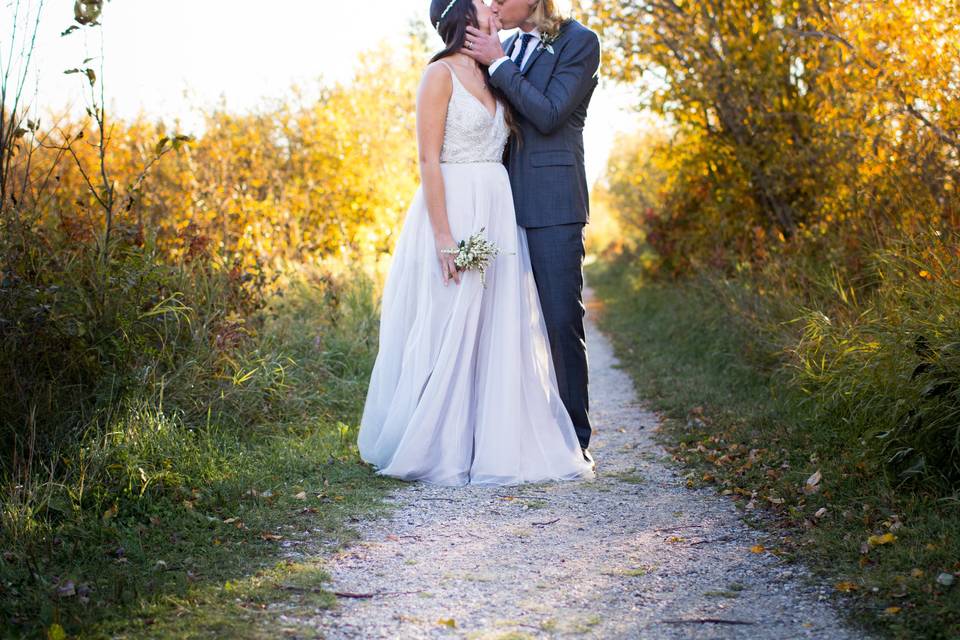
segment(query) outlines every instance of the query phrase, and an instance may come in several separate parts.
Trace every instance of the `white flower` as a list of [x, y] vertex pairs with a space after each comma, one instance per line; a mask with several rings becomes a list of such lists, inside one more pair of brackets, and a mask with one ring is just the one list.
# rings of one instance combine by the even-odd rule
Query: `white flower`
[[555, 54], [552, 45], [559, 37], [560, 35], [559, 31], [555, 33], [546, 33], [541, 36], [540, 43], [538, 47], [538, 50], [546, 49], [551, 55]]
[[458, 247], [454, 249], [442, 249], [441, 253], [456, 254], [455, 265], [458, 271], [476, 270], [480, 272], [482, 285], [486, 288], [485, 271], [491, 261], [498, 255], [502, 253], [498, 246], [482, 236], [485, 226], [477, 233], [458, 243]]

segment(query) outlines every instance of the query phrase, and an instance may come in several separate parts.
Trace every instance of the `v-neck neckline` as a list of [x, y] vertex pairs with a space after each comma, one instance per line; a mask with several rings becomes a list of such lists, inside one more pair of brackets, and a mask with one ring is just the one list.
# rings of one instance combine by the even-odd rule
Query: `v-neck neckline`
[[496, 118], [501, 106], [499, 100], [495, 100], [496, 104], [493, 114], [491, 114], [488, 107], [463, 84], [453, 66], [445, 62], [443, 63], [447, 66], [456, 81], [467, 94], [477, 102], [482, 108], [491, 120]]

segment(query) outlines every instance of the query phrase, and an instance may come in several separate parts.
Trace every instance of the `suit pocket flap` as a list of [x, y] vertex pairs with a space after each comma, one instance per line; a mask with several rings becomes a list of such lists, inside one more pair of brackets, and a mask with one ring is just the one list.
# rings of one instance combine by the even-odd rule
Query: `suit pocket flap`
[[530, 158], [531, 165], [535, 167], [565, 165], [575, 165], [574, 154], [570, 151], [549, 151], [547, 152], [537, 152], [531, 153]]

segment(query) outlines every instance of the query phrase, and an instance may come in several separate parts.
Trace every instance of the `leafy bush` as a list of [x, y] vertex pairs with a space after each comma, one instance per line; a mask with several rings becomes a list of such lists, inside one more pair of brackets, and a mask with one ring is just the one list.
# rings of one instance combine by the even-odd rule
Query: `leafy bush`
[[[191, 395], [222, 398], [212, 412], [231, 416], [237, 408], [230, 400], [238, 372], [230, 352], [252, 335], [245, 319], [261, 305], [263, 280], [249, 279], [205, 259], [174, 266], [163, 262], [154, 247], [116, 243], [107, 262], [89, 244], [56, 250], [57, 237], [41, 230], [0, 224], [0, 257], [3, 276], [0, 287], [0, 376], [11, 383], [0, 386], [0, 441], [5, 451], [45, 458], [81, 439], [86, 430], [111, 420], [118, 404], [131, 396], [154, 395], [163, 398], [168, 409], [185, 411], [192, 416], [208, 409], [191, 403]], [[7, 472], [12, 471], [12, 459], [3, 459]]]

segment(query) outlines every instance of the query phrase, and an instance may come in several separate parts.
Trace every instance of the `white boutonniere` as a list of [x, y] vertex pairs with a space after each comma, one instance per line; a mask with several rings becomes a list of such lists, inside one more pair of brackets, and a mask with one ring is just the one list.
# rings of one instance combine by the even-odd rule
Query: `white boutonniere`
[[553, 56], [554, 52], [552, 45], [559, 37], [561, 33], [557, 32], [555, 33], [547, 33], [542, 35], [540, 41], [538, 48], [538, 50], [545, 50]]

